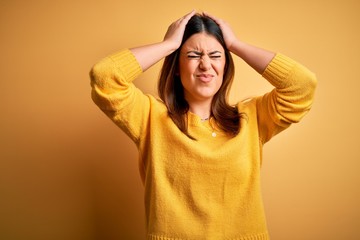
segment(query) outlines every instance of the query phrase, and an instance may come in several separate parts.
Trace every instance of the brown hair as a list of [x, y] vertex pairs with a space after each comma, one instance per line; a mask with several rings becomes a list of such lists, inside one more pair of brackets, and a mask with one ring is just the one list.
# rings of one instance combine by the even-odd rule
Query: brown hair
[[210, 18], [204, 15], [196, 14], [189, 21], [185, 30], [181, 45], [177, 50], [165, 58], [160, 74], [158, 85], [158, 92], [160, 97], [167, 107], [169, 116], [182, 132], [192, 139], [195, 139], [189, 135], [187, 128], [187, 113], [190, 107], [184, 97], [184, 90], [178, 73], [179, 63], [179, 55], [181, 47], [186, 41], [190, 37], [194, 34], [204, 32], [215, 37], [224, 48], [226, 61], [224, 69], [224, 73], [222, 86], [220, 88], [213, 98], [211, 108], [211, 116], [215, 121], [218, 127], [233, 137], [240, 131], [240, 119], [241, 115], [236, 107], [230, 106], [227, 102], [227, 98], [233, 79], [235, 70], [233, 60], [229, 50], [226, 47], [225, 42], [220, 27]]

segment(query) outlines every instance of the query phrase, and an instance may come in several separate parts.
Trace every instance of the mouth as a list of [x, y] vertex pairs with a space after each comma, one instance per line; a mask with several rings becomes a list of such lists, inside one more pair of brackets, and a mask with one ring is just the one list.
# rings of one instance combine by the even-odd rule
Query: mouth
[[196, 78], [202, 82], [205, 82], [206, 83], [211, 81], [214, 77], [214, 75], [212, 74], [198, 74], [197, 73]]

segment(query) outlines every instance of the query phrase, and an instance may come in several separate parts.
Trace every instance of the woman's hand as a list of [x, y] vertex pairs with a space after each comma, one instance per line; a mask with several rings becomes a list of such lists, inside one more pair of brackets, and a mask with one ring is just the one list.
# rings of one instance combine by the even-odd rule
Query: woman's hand
[[148, 45], [138, 47], [129, 49], [132, 51], [140, 65], [143, 71], [147, 70], [150, 67], [163, 58], [167, 56], [179, 48], [181, 44], [185, 29], [186, 25], [190, 19], [195, 13], [194, 9], [193, 11], [187, 14], [181, 18], [171, 24], [168, 28], [163, 41], [156, 43]]
[[270, 62], [273, 58], [275, 54], [274, 53], [254, 46], [241, 41], [237, 38], [228, 23], [221, 19], [207, 13], [203, 13], [207, 16], [214, 20], [219, 26], [223, 34], [224, 39], [227, 49], [244, 60], [245, 62], [259, 73], [262, 74], [265, 69]]
[[174, 51], [180, 47], [186, 26], [191, 17], [195, 14], [195, 10], [192, 11], [181, 18], [172, 23], [168, 28], [168, 29], [164, 37], [164, 42], [168, 42], [169, 43], [173, 46], [174, 50]]
[[204, 15], [210, 18], [216, 22], [219, 26], [222, 32], [226, 46], [228, 50], [232, 51], [232, 47], [239, 41], [228, 23], [223, 20], [212, 15], [208, 13], [204, 12]]

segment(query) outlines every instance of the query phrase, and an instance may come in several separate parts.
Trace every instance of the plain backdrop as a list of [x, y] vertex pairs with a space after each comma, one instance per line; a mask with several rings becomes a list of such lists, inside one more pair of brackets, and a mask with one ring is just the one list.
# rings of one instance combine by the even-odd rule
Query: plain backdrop
[[[356, 0], [287, 0], [259, 1], [231, 0], [206, 1], [196, 0], [168, 1], [159, 0], [41, 1], [0, 0], [0, 230], [0, 240], [84, 240], [145, 239], [143, 190], [138, 171], [136, 146], [91, 101], [89, 73], [91, 66], [102, 58], [121, 49], [161, 41], [169, 24], [193, 9], [209, 12], [227, 21], [242, 40], [289, 56], [299, 61], [316, 73], [319, 82], [315, 102], [311, 111], [302, 121], [276, 137], [264, 147], [262, 174], [263, 195], [270, 234], [274, 240], [360, 240], [360, 177], [359, 110], [360, 2]], [[236, 78], [231, 94], [232, 102], [269, 91], [272, 87], [256, 73], [240, 60], [236, 58]], [[136, 80], [135, 84], [145, 92], [155, 94], [160, 62]]]

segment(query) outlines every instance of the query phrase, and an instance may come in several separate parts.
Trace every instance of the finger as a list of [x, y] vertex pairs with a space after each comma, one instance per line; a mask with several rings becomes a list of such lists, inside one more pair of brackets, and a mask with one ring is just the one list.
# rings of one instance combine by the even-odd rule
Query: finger
[[213, 15], [207, 12], [203, 12], [204, 15], [213, 19], [214, 20], [217, 18]]
[[196, 11], [194, 10], [193, 10], [178, 20], [180, 21], [184, 21], [188, 22], [193, 15], [195, 15]]
[[209, 12], [204, 12], [203, 14], [208, 17], [215, 21], [218, 25], [219, 23], [220, 25], [221, 19], [218, 18], [213, 15], [208, 13]]
[[185, 20], [185, 18], [190, 19], [196, 12], [197, 11], [193, 10], [192, 11], [185, 15], [184, 18]]

